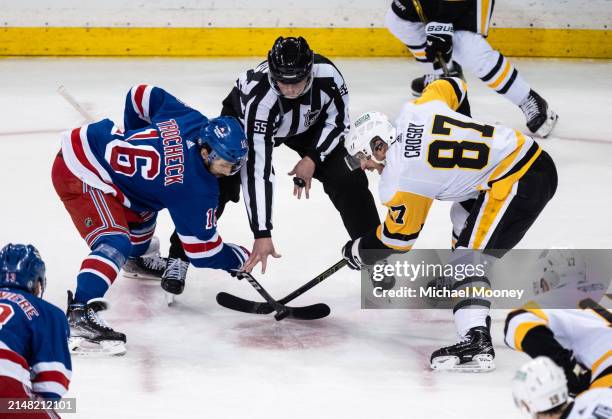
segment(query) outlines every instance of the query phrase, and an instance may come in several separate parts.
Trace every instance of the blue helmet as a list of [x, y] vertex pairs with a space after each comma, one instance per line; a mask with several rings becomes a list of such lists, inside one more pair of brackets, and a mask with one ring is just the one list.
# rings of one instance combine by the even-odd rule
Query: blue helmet
[[248, 145], [244, 131], [240, 123], [236, 118], [228, 116], [221, 116], [212, 119], [201, 128], [198, 143], [200, 147], [207, 146], [209, 149], [209, 164], [216, 158], [221, 158], [231, 163], [233, 166], [230, 174], [236, 174], [244, 164], [247, 158]]
[[45, 268], [45, 264], [41, 258], [37, 249], [33, 245], [9, 244], [0, 249], [0, 287], [19, 288], [34, 294], [37, 282], [41, 282], [41, 298], [46, 285]]

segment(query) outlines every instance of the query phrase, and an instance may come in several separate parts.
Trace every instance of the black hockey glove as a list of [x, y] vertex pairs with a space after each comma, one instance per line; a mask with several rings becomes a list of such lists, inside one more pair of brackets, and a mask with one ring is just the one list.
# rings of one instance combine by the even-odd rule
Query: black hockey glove
[[438, 52], [446, 64], [447, 63], [451, 62], [453, 47], [453, 35], [454, 31], [452, 23], [447, 23], [431, 22], [426, 25], [425, 30], [427, 36], [425, 52], [429, 62], [435, 62], [438, 58]]
[[591, 379], [591, 371], [584, 367], [573, 358], [572, 358], [569, 365], [562, 366], [564, 370], [567, 380], [568, 392], [571, 397], [576, 397], [576, 395], [588, 389]]
[[351, 269], [357, 270], [361, 270], [363, 266], [359, 252], [359, 245], [361, 238], [349, 241], [343, 246], [342, 251], [343, 258], [347, 261], [348, 265]]

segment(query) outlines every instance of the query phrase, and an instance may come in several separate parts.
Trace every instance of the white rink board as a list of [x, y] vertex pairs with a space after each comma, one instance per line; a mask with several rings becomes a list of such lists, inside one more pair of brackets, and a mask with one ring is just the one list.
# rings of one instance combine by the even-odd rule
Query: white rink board
[[[218, 291], [228, 291], [247, 298], [257, 298], [250, 286], [217, 271], [190, 269], [186, 291], [172, 308], [166, 308], [159, 285], [120, 278], [108, 294], [112, 307], [107, 318], [116, 329], [127, 333], [129, 353], [118, 359], [75, 359], [73, 380], [68, 397], [76, 397], [78, 413], [65, 418], [238, 418], [267, 418], [278, 413], [296, 418], [518, 418], [510, 393], [510, 381], [515, 369], [528, 358], [502, 346], [502, 313], [495, 313], [493, 330], [498, 370], [488, 374], [435, 374], [427, 368], [430, 352], [456, 339], [450, 311], [367, 311], [359, 309], [359, 275], [344, 269], [296, 301], [301, 305], [324, 301], [332, 307], [331, 317], [315, 322], [284, 321], [233, 312], [218, 306], [213, 299]], [[208, 115], [215, 117], [238, 72], [257, 64], [258, 60], [124, 59], [7, 59], [0, 61], [0, 146], [0, 177], [3, 189], [0, 210], [0, 242], [33, 242], [48, 263], [47, 299], [65, 309], [65, 290], [74, 289], [76, 272], [89, 250], [78, 235], [50, 182], [51, 163], [59, 147], [58, 131], [78, 125], [80, 118], [54, 90], [62, 83], [95, 114], [121, 121], [124, 95], [132, 84], [145, 82], [160, 85]], [[569, 247], [612, 248], [611, 191], [612, 127], [609, 122], [612, 106], [612, 62], [513, 59], [514, 64], [561, 116], [554, 138], [539, 142], [556, 160], [560, 183], [555, 197], [519, 246], [523, 248]], [[292, 180], [286, 174], [298, 159], [286, 146], [274, 150], [277, 179], [274, 240], [282, 259], [272, 261], [266, 275], [256, 275], [274, 296], [284, 295], [337, 261], [347, 236], [337, 215], [316, 180], [311, 200], [298, 202], [291, 196]], [[381, 110], [394, 117], [402, 102], [409, 99], [409, 81], [420, 73], [414, 61], [399, 59], [373, 60], [340, 59], [335, 61], [348, 81], [353, 117], [366, 110]], [[477, 118], [523, 128], [522, 112], [476, 80], [468, 78], [472, 110]], [[449, 204], [436, 202], [416, 246], [422, 248], [446, 248], [450, 242]], [[218, 225], [224, 240], [251, 246], [251, 237], [242, 204], [228, 206]], [[165, 252], [171, 228], [167, 212], [161, 214], [158, 231]], [[376, 176], [370, 175], [372, 189], [376, 194]]]
[[[385, 13], [391, 4], [391, 0], [311, 0], [306, 2], [301, 0], [228, 0], [224, 1], [204, 0], [160, 0], [145, 2], [136, 2], [128, 0], [85, 1], [77, 2], [70, 0], [32, 0], [21, 2], [10, 0], [0, 0], [0, 23], [4, 26], [160, 27], [346, 27], [351, 28], [382, 27]], [[609, 29], [612, 21], [612, 2], [608, 0], [514, 0], [496, 2], [492, 26], [507, 28], [538, 28]]]

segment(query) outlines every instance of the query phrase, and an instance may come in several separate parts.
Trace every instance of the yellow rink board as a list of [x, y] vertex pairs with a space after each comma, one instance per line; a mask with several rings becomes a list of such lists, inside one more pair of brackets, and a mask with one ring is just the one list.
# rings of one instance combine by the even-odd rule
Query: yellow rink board
[[[277, 36], [301, 35], [305, 37], [316, 51], [328, 56], [387, 57], [408, 55], [407, 48], [384, 28], [134, 28], [25, 27], [5, 27], [0, 30], [0, 56], [183, 56], [187, 57], [264, 56]], [[612, 58], [612, 38], [609, 30], [491, 28], [489, 38], [491, 44], [508, 56], [594, 58]]]

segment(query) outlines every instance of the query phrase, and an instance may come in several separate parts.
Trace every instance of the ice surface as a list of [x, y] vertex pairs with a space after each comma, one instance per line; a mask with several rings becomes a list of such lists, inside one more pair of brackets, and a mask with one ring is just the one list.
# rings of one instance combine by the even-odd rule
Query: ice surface
[[[115, 328], [127, 333], [129, 350], [125, 357], [112, 359], [75, 358], [73, 380], [68, 397], [77, 397], [78, 418], [229, 417], [268, 418], [272, 416], [346, 418], [518, 418], [510, 397], [510, 381], [515, 369], [528, 358], [505, 347], [502, 342], [502, 312], [494, 315], [497, 371], [481, 375], [432, 373], [427, 366], [430, 352], [456, 339], [450, 311], [359, 310], [359, 275], [345, 269], [297, 300], [296, 304], [325, 302], [332, 307], [331, 317], [314, 322], [281, 321], [229, 311], [215, 304], [215, 293], [225, 290], [247, 298], [258, 298], [250, 286], [217, 271], [190, 269], [186, 291], [172, 308], [166, 307], [159, 284], [119, 278], [107, 295], [112, 305], [107, 317]], [[132, 84], [147, 83], [162, 86], [206, 114], [214, 117], [239, 72], [257, 65], [256, 60], [125, 59], [0, 59], [0, 180], [2, 187], [0, 211], [0, 242], [33, 242], [46, 260], [48, 272], [47, 299], [64, 308], [66, 289], [73, 289], [81, 260], [88, 252], [53, 189], [50, 178], [51, 164], [59, 146], [59, 131], [81, 124], [81, 118], [55, 91], [61, 83], [97, 117], [109, 116], [120, 124], [124, 95]], [[539, 142], [556, 161], [559, 174], [558, 193], [520, 244], [522, 248], [568, 247], [609, 248], [612, 244], [612, 221], [610, 217], [612, 133], [612, 62], [514, 59], [514, 64], [561, 117], [553, 138]], [[266, 275], [256, 275], [272, 294], [279, 298], [337, 261], [347, 236], [338, 216], [316, 181], [310, 201], [293, 199], [291, 178], [286, 174], [297, 161], [297, 154], [282, 146], [274, 151], [277, 180], [274, 219], [274, 241], [283, 258], [271, 261]], [[403, 101], [411, 99], [408, 86], [419, 70], [413, 61], [402, 59], [375, 60], [336, 59], [350, 89], [352, 116], [371, 110], [383, 111], [394, 117]], [[524, 129], [524, 119], [519, 109], [468, 75], [473, 114], [478, 118]], [[417, 248], [446, 248], [450, 242], [449, 203], [434, 203]], [[218, 225], [224, 240], [252, 246], [243, 203], [228, 206]], [[159, 219], [158, 232], [165, 252], [172, 226], [166, 212]], [[376, 176], [370, 176], [372, 190], [376, 193]]]

